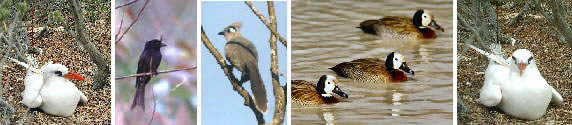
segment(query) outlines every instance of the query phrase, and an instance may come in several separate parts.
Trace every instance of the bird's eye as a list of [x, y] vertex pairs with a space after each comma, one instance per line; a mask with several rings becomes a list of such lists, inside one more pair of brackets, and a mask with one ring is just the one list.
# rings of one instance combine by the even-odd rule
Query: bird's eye
[[56, 75], [61, 77], [63, 75], [61, 71], [56, 71], [55, 73]]
[[330, 82], [327, 82], [327, 84], [330, 84]]
[[395, 61], [398, 61], [397, 57], [396, 59], [395, 57]]
[[529, 65], [533, 59], [533, 57], [530, 57], [528, 60]]
[[235, 29], [231, 27], [231, 28], [228, 29], [228, 32], [236, 32], [236, 30]]
[[427, 16], [424, 16], [424, 18], [427, 18]]

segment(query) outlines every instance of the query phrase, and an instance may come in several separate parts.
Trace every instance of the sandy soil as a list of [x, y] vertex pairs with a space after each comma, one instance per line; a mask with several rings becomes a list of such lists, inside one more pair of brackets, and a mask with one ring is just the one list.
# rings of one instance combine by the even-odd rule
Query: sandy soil
[[[572, 83], [570, 80], [572, 77], [572, 49], [561, 43], [554, 35], [556, 33], [545, 29], [552, 26], [543, 18], [533, 18], [536, 17], [542, 17], [542, 15], [533, 15], [525, 17], [522, 22], [511, 27], [507, 27], [505, 23], [510, 21], [519, 11], [519, 7], [514, 7], [508, 8], [499, 7], [498, 14], [502, 32], [506, 35], [512, 36], [516, 39], [522, 40], [520, 44], [514, 46], [507, 44], [503, 44], [503, 51], [506, 59], [515, 49], [524, 48], [531, 50], [536, 58], [538, 67], [541, 73], [548, 82], [551, 85], [563, 95], [565, 101], [563, 105], [554, 106], [552, 103], [547, 110], [546, 114], [537, 120], [530, 121], [518, 119], [505, 114], [499, 108], [488, 108], [478, 103], [479, 91], [483, 84], [484, 78], [484, 74], [488, 61], [484, 56], [473, 56], [479, 54], [472, 50], [466, 51], [469, 52], [462, 56], [467, 57], [459, 61], [458, 70], [458, 94], [469, 110], [465, 112], [458, 108], [458, 124], [512, 124], [516, 123], [535, 124], [568, 124], [572, 122], [572, 107], [571, 103]], [[463, 45], [463, 41], [457, 40], [459, 53]], [[467, 36], [459, 36], [459, 38], [467, 38]]]
[[[96, 66], [89, 58], [86, 51], [79, 48], [74, 38], [65, 31], [56, 29], [60, 25], [49, 24], [50, 28], [42, 38], [31, 39], [33, 45], [43, 50], [43, 54], [34, 54], [41, 66], [51, 60], [55, 63], [60, 63], [68, 67], [70, 71], [78, 73], [87, 79], [86, 81], [72, 81], [88, 97], [89, 101], [85, 104], [80, 104], [73, 115], [69, 117], [60, 117], [47, 114], [38, 109], [33, 109], [27, 113], [26, 124], [53, 124], [57, 123], [72, 124], [111, 124], [111, 88], [108, 84], [102, 89], [97, 90], [92, 89]], [[88, 6], [84, 6], [84, 15], [88, 21], [87, 27], [92, 41], [107, 59], [111, 61], [111, 31], [110, 15], [105, 12], [110, 12], [109, 8], [101, 7], [93, 7], [93, 4], [109, 4], [109, 1], [103, 3], [92, 3]], [[19, 102], [23, 99], [20, 94], [24, 89], [23, 79], [25, 75], [25, 70], [23, 67], [7, 61], [7, 64], [2, 69], [4, 93], [3, 94], [4, 99], [10, 102], [16, 110], [16, 113], [11, 116], [13, 123], [21, 120], [26, 113], [27, 107]], [[33, 19], [30, 13], [24, 20], [25, 25], [32, 26], [26, 29], [29, 33], [29, 37], [33, 37], [32, 28], [40, 27], [47, 22], [47, 9], [46, 5], [31, 4], [30, 7], [36, 11]], [[67, 11], [63, 11], [63, 16], [69, 16]], [[61, 7], [62, 3], [55, 3], [57, 7]], [[89, 11], [95, 8], [100, 9], [95, 11]], [[90, 10], [85, 8], [91, 6]], [[95, 18], [93, 14], [99, 15]]]

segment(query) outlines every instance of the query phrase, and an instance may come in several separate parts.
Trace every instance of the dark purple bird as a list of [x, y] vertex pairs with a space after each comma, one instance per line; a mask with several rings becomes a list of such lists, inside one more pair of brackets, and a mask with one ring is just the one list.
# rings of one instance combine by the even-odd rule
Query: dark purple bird
[[[166, 45], [161, 42], [160, 40], [154, 39], [146, 42], [145, 47], [141, 55], [140, 56], [138, 63], [137, 73], [146, 73], [153, 72], [155, 75], [157, 72], [157, 68], [159, 67], [161, 60], [162, 57], [160, 49]], [[145, 92], [145, 87], [148, 83], [150, 80], [152, 76], [150, 75], [147, 75], [143, 76], [138, 76], [136, 79], [136, 93], [132, 103], [131, 109], [133, 110], [135, 107], [140, 106], [143, 110], [144, 112], [145, 108], [145, 104], [144, 100]]]

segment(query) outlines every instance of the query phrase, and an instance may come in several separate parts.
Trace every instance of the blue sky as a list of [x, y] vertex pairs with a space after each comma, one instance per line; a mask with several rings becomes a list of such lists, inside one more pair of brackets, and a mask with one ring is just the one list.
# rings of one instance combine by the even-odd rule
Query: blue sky
[[[238, 21], [242, 21], [241, 33], [246, 38], [253, 42], [258, 51], [259, 61], [259, 67], [267, 92], [269, 103], [269, 107], [268, 112], [264, 116], [266, 123], [270, 123], [274, 114], [275, 106], [275, 101], [272, 87], [270, 67], [271, 67], [270, 49], [270, 45], [268, 41], [270, 37], [270, 32], [266, 27], [244, 2], [228, 2], [206, 1], [202, 3], [202, 25], [207, 35], [212, 43], [224, 57], [224, 47], [226, 43], [223, 36], [216, 34], [230, 24]], [[207, 48], [203, 44], [201, 52], [202, 66], [202, 124], [257, 124], [255, 117], [250, 108], [243, 105], [244, 99], [234, 91], [227, 77], [224, 73], [220, 66]], [[278, 31], [283, 37], [287, 38], [289, 34], [287, 34], [287, 1], [276, 1], [274, 4], [276, 11], [278, 26]], [[279, 63], [280, 81], [281, 85], [285, 85], [287, 80], [286, 49], [285, 45], [278, 43], [278, 49]], [[268, 15], [267, 2], [253, 2], [255, 7], [268, 19]], [[243, 86], [250, 91], [250, 82], [246, 82]], [[240, 77], [240, 72], [234, 69], [235, 76]]]

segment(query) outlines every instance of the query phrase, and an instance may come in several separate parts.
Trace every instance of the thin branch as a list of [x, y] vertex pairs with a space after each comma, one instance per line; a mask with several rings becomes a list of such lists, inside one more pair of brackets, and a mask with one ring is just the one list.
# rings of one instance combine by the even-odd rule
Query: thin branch
[[155, 116], [157, 101], [155, 96], [156, 96], [154, 92], [154, 88], [152, 87], [151, 86], [151, 91], [153, 94], [153, 101], [154, 99], [153, 103], [154, 101], [153, 110], [151, 114], [151, 118], [149, 122], [149, 125], [151, 125]]
[[125, 10], [124, 10], [122, 14], [120, 22], [118, 31], [116, 32], [115, 37], [116, 39], [118, 37], [122, 29], [124, 20]]
[[[284, 91], [280, 85], [279, 79], [279, 75], [278, 70], [279, 70], [278, 63], [277, 39], [276, 41], [278, 35], [272, 33], [269, 42], [270, 42], [271, 50], [271, 66], [272, 80], [275, 98], [275, 110], [272, 122], [272, 124], [277, 125], [282, 124], [284, 120], [285, 108], [286, 103]], [[277, 29], [277, 25], [276, 18], [275, 9], [273, 1], [268, 1], [268, 11], [271, 23], [273, 29]]]
[[132, 4], [140, 0], [132, 0], [130, 1], [129, 1], [121, 5], [115, 7], [115, 9], [119, 9], [119, 8], [127, 6]]
[[215, 57], [219, 65], [220, 65], [224, 72], [228, 77], [232, 86], [233, 86], [235, 91], [244, 98], [244, 105], [249, 107], [253, 112], [254, 113], [259, 124], [264, 124], [265, 122], [262, 113], [256, 109], [255, 103], [252, 98], [249, 94], [247, 90], [244, 89], [231, 71], [228, 67], [228, 65], [223, 57], [219, 52], [212, 44], [206, 35], [204, 28], [203, 29], [201, 25], [201, 32], [202, 34], [201, 38], [204, 44], [208, 49], [211, 54]]
[[141, 9], [137, 15], [137, 17], [135, 19], [127, 28], [115, 42], [115, 44], [119, 43], [124, 36], [131, 28], [139, 19], [148, 5], [149, 1], [150, 0], [146, 0], [146, 2], [145, 2], [143, 7]]
[[[115, 80], [119, 80], [131, 77], [145, 76], [148, 75], [154, 75], [154, 73], [150, 72], [146, 73], [141, 73], [129, 75], [120, 77], [116, 77]], [[157, 74], [160, 74], [173, 72], [182, 71], [190, 70], [194, 70], [198, 67], [194, 66], [196, 67], [185, 68], [181, 69], [170, 70], [157, 72]]]
[[258, 9], [255, 8], [251, 1], [245, 1], [245, 2], [251, 9], [254, 13], [254, 14], [258, 16], [259, 18], [273, 34], [275, 34], [284, 46], [287, 46], [288, 41], [283, 37], [281, 36], [279, 32], [277, 32], [277, 28], [273, 28], [267, 20], [266, 17], [259, 12]]

